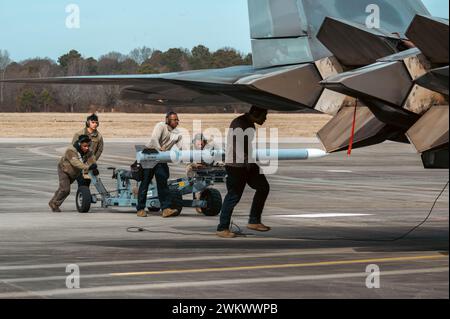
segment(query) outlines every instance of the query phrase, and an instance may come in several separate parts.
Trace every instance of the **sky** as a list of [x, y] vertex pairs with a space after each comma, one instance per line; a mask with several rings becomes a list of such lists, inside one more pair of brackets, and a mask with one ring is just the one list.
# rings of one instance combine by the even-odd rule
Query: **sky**
[[[223, 47], [232, 47], [244, 53], [251, 52], [247, 0], [85, 0], [0, 0], [0, 49], [7, 49], [14, 61], [37, 57], [48, 57], [55, 60], [60, 56], [72, 49], [77, 49], [83, 56], [96, 58], [111, 51], [116, 51], [126, 54], [136, 47], [144, 46], [164, 50], [174, 47], [191, 48], [202, 43], [214, 51]], [[433, 15], [448, 18], [449, 0], [422, 0]], [[67, 28], [66, 21], [71, 14], [65, 11], [69, 4], [76, 4], [80, 10], [80, 28]]]

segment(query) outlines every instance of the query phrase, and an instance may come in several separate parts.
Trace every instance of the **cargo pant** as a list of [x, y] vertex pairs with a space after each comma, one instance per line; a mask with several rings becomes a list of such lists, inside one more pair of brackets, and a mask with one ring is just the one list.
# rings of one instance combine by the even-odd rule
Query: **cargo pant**
[[256, 190], [250, 211], [249, 224], [261, 224], [261, 218], [265, 203], [270, 191], [270, 187], [265, 175], [261, 174], [259, 168], [256, 164], [252, 164], [247, 167], [234, 167], [226, 166], [227, 176], [226, 183], [227, 191], [227, 195], [225, 196], [220, 216], [220, 223], [217, 229], [219, 231], [229, 230], [233, 211], [235, 207], [240, 201], [247, 183], [251, 188]]
[[157, 188], [161, 211], [171, 207], [172, 201], [168, 184], [168, 180], [170, 176], [169, 166], [165, 163], [159, 163], [152, 169], [144, 169], [144, 177], [140, 184], [138, 198], [137, 211], [144, 210], [146, 207], [147, 195], [149, 186], [154, 176], [156, 178]]
[[58, 187], [58, 189], [55, 193], [53, 197], [50, 201], [50, 203], [54, 204], [56, 207], [60, 207], [65, 200], [70, 194], [70, 192], [71, 184], [74, 183], [75, 179], [71, 178], [68, 174], [63, 171], [60, 165], [58, 165], [59, 189]]

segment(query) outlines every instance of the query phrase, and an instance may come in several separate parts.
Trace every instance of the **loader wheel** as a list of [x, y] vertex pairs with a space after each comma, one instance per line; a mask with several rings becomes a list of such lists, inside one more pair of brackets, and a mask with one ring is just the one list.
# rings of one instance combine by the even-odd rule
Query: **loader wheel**
[[82, 186], [78, 188], [76, 196], [76, 206], [79, 213], [85, 213], [89, 212], [92, 200], [92, 196], [89, 187], [83, 186]]
[[206, 188], [201, 194], [200, 200], [204, 200], [208, 203], [207, 204], [206, 208], [202, 208], [202, 213], [206, 216], [216, 216], [220, 213], [222, 206], [222, 198], [221, 194], [217, 189], [211, 188]]
[[176, 216], [180, 215], [183, 208], [183, 199], [182, 194], [179, 190], [173, 189], [174, 190], [170, 190], [170, 194], [171, 202], [172, 203], [171, 208], [174, 209], [178, 210], [179, 214]]

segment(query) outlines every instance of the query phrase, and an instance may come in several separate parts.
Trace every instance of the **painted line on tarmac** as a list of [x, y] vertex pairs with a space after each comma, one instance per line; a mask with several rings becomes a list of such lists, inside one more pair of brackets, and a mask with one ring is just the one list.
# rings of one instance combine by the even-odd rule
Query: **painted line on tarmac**
[[256, 270], [277, 269], [296, 268], [309, 267], [330, 266], [377, 263], [392, 262], [415, 261], [427, 260], [444, 259], [448, 256], [436, 255], [428, 255], [426, 256], [394, 257], [353, 260], [329, 261], [320, 262], [300, 263], [265, 265], [230, 267], [207, 268], [201, 269], [164, 270], [162, 271], [135, 272], [121, 273], [111, 273], [110, 275], [115, 277], [138, 276], [169, 274], [201, 273], [235, 271]]
[[[209, 273], [220, 272], [241, 271], [256, 270], [279, 269], [311, 267], [333, 266], [344, 265], [365, 264], [395, 262], [444, 259], [448, 256], [436, 255], [432, 255], [430, 256], [395, 257], [389, 258], [380, 258], [357, 260], [329, 261], [321, 262], [299, 263], [288, 264], [268, 265], [243, 266], [233, 267], [202, 268], [196, 269], [163, 270], [161, 271], [134, 272], [120, 273], [94, 274], [80, 276], [84, 279], [130, 277], [163, 275], [172, 274], [178, 274]], [[0, 279], [0, 281], [7, 284], [14, 283], [35, 282], [64, 281], [68, 276], [47, 276], [49, 277], [20, 278], [4, 279]], [[242, 255], [246, 258], [247, 258], [247, 255]]]
[[279, 213], [279, 215], [276, 214], [272, 215], [267, 215], [266, 218], [273, 219], [284, 218], [288, 219], [307, 218], [321, 218], [344, 217], [356, 217], [373, 216], [376, 214], [358, 213], [360, 212], [350, 213], [352, 212], [345, 213], [337, 212], [323, 213], [311, 211], [307, 211], [301, 212], [301, 209], [292, 209], [273, 206], [268, 205], [265, 209], [269, 209], [272, 211]]
[[350, 248], [339, 248], [337, 249], [325, 249], [313, 250], [295, 251], [276, 253], [244, 254], [223, 256], [204, 256], [192, 257], [170, 258], [149, 259], [143, 260], [110, 261], [98, 262], [89, 262], [77, 263], [73, 261], [66, 263], [31, 265], [22, 265], [0, 266], [0, 271], [19, 270], [48, 269], [56, 269], [58, 268], [65, 269], [68, 264], [76, 263], [80, 267], [114, 266], [121, 265], [147, 264], [158, 263], [186, 262], [191, 261], [223, 260], [258, 258], [294, 256], [313, 255], [317, 255], [333, 253], [339, 254], [342, 253], [352, 253], [355, 251]]
[[[35, 291], [23, 292], [18, 292], [0, 293], [0, 299], [9, 298], [48, 297], [66, 295], [76, 295], [121, 292], [120, 293], [150, 290], [208, 287], [210, 286], [219, 287], [226, 285], [259, 284], [288, 282], [309, 281], [329, 280], [338, 279], [365, 278], [369, 275], [364, 272], [358, 272], [354, 273], [348, 273], [317, 275], [312, 275], [276, 277], [266, 277], [242, 279], [215, 280], [209, 281], [174, 282], [166, 283], [131, 285], [105, 286], [88, 288], [72, 289], [59, 289]], [[449, 267], [442, 267], [438, 268], [432, 268], [408, 270], [386, 271], [382, 273], [383, 277], [392, 276], [427, 274], [449, 272]]]
[[373, 216], [373, 214], [368, 214], [348, 213], [316, 213], [314, 214], [304, 214], [284, 215], [278, 215], [272, 216], [270, 217], [289, 218], [327, 218], [352, 217]]
[[353, 173], [353, 171], [349, 170], [328, 170], [325, 172], [334, 173]]

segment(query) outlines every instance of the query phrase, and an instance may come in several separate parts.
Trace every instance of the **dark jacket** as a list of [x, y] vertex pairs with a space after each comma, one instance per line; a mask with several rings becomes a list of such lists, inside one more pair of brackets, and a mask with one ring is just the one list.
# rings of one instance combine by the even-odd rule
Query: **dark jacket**
[[[231, 122], [227, 137], [226, 156], [226, 160], [225, 162], [227, 166], [238, 167], [246, 167], [253, 163], [254, 163], [253, 156], [252, 143], [255, 137], [256, 133], [255, 125], [249, 118], [247, 114], [238, 117]], [[237, 131], [236, 129], [242, 129]]]

